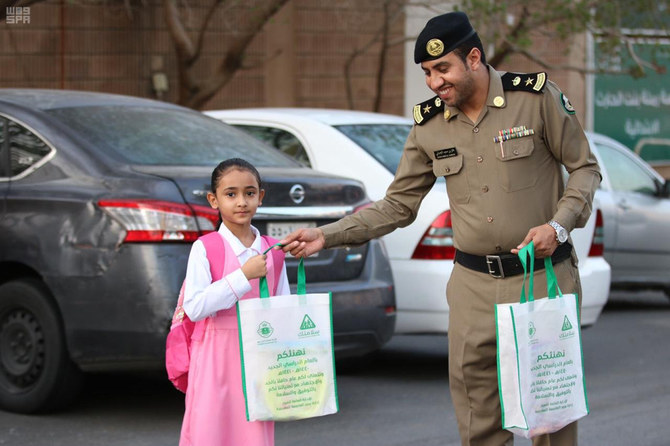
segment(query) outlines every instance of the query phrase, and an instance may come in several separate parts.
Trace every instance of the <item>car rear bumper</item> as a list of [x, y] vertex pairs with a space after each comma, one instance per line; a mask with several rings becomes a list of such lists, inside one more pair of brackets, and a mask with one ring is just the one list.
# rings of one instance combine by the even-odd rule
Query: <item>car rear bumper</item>
[[[103, 273], [92, 277], [50, 277], [47, 281], [58, 302], [62, 314], [70, 353], [73, 360], [84, 370], [145, 369], [164, 367], [164, 355], [165, 341], [183, 277], [190, 247], [178, 244], [164, 245], [139, 244], [123, 246]], [[395, 296], [389, 262], [378, 240], [370, 244], [362, 274], [354, 281], [309, 283], [309, 269], [307, 291], [315, 293], [332, 292], [335, 348], [337, 356], [355, 356], [378, 349], [391, 338], [395, 324]], [[142, 274], [129, 274], [129, 271], [142, 271]]]
[[453, 260], [406, 260], [392, 259], [391, 262], [396, 290], [397, 316], [395, 334], [424, 333], [447, 334], [449, 309], [446, 298], [446, 286], [454, 265]]
[[[452, 260], [404, 260], [392, 259], [391, 262], [396, 290], [397, 314], [395, 334], [439, 333], [446, 334], [448, 330], [448, 320], [449, 310], [446, 298], [446, 285], [454, 266]], [[611, 271], [609, 264], [601, 257], [589, 257], [580, 262], [579, 269], [583, 296], [581, 314], [582, 325], [589, 326], [595, 323], [608, 300]]]
[[579, 271], [582, 288], [581, 323], [582, 326], [589, 326], [594, 324], [597, 320], [607, 302], [609, 296], [611, 275], [611, 270], [610, 266], [603, 257], [589, 257], [579, 261]]

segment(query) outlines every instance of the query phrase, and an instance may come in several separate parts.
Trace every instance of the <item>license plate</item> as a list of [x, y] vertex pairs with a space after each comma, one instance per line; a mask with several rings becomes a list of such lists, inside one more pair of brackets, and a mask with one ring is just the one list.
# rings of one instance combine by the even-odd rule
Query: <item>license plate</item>
[[276, 239], [279, 240], [283, 239], [286, 236], [298, 229], [303, 228], [316, 228], [316, 222], [288, 222], [286, 223], [267, 223], [267, 235]]

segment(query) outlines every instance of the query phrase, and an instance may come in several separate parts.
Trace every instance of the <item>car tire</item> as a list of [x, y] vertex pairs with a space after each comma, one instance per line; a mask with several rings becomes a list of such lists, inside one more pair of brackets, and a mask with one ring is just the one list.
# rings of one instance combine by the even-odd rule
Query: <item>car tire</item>
[[22, 279], [8, 282], [0, 286], [0, 408], [10, 411], [22, 413], [46, 412], [64, 407], [76, 397], [81, 385], [81, 372], [70, 359], [59, 312], [47, 288], [41, 281], [34, 279]]

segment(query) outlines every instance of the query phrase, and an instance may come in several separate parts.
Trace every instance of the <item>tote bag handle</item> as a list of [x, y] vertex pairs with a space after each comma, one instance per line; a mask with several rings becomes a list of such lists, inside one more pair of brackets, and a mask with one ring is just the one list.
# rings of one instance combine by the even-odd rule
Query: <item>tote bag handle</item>
[[[530, 302], [534, 301], [534, 283], [533, 279], [534, 273], [534, 262], [535, 258], [534, 253], [534, 244], [532, 241], [519, 251], [518, 255], [524, 271], [524, 278], [521, 292], [520, 303]], [[544, 262], [547, 280], [547, 289], [548, 297], [551, 299], [558, 297], [562, 297], [563, 295], [558, 285], [557, 280], [551, 259], [550, 257], [545, 257]], [[525, 291], [528, 266], [529, 262], [530, 276], [528, 282], [528, 297], [526, 300], [526, 291]]]
[[[306, 295], [306, 281], [304, 265], [303, 258], [301, 257], [298, 264], [297, 277], [297, 295]], [[260, 298], [266, 298], [270, 297], [269, 288], [267, 283], [267, 279], [265, 276], [260, 278], [259, 289]], [[262, 253], [266, 254], [272, 249], [276, 246], [284, 246], [277, 242]], [[281, 270], [275, 273], [280, 274]]]

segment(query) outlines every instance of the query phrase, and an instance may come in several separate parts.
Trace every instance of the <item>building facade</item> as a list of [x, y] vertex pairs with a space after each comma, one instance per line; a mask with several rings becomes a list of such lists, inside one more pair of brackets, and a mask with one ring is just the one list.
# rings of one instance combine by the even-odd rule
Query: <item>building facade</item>
[[[352, 108], [410, 116], [413, 104], [430, 97], [421, 71], [412, 61], [413, 39], [431, 13], [398, 12], [388, 0], [290, 0], [256, 33], [251, 34], [242, 67], [201, 109], [211, 109], [262, 106], [290, 106]], [[178, 64], [174, 44], [167, 27], [163, 0], [151, 0], [102, 3], [76, 3], [63, 0], [47, 0], [30, 6], [26, 14], [7, 14], [8, 20], [0, 23], [0, 87], [53, 88], [109, 92], [179, 102]], [[243, 1], [227, 9], [215, 10], [204, 35], [201, 55], [190, 73], [206, 80], [222, 61], [231, 39], [244, 31], [240, 25], [246, 12]], [[585, 63], [586, 39], [580, 36], [568, 43], [545, 41], [538, 35], [534, 50], [551, 63], [577, 65]], [[585, 76], [564, 70], [547, 73], [567, 93], [584, 123], [587, 85]], [[210, 12], [211, 2], [195, 0], [181, 3], [180, 11], [185, 30], [194, 43]], [[523, 72], [546, 71], [537, 65], [516, 55], [498, 69]], [[380, 43], [386, 25], [386, 45]]]

